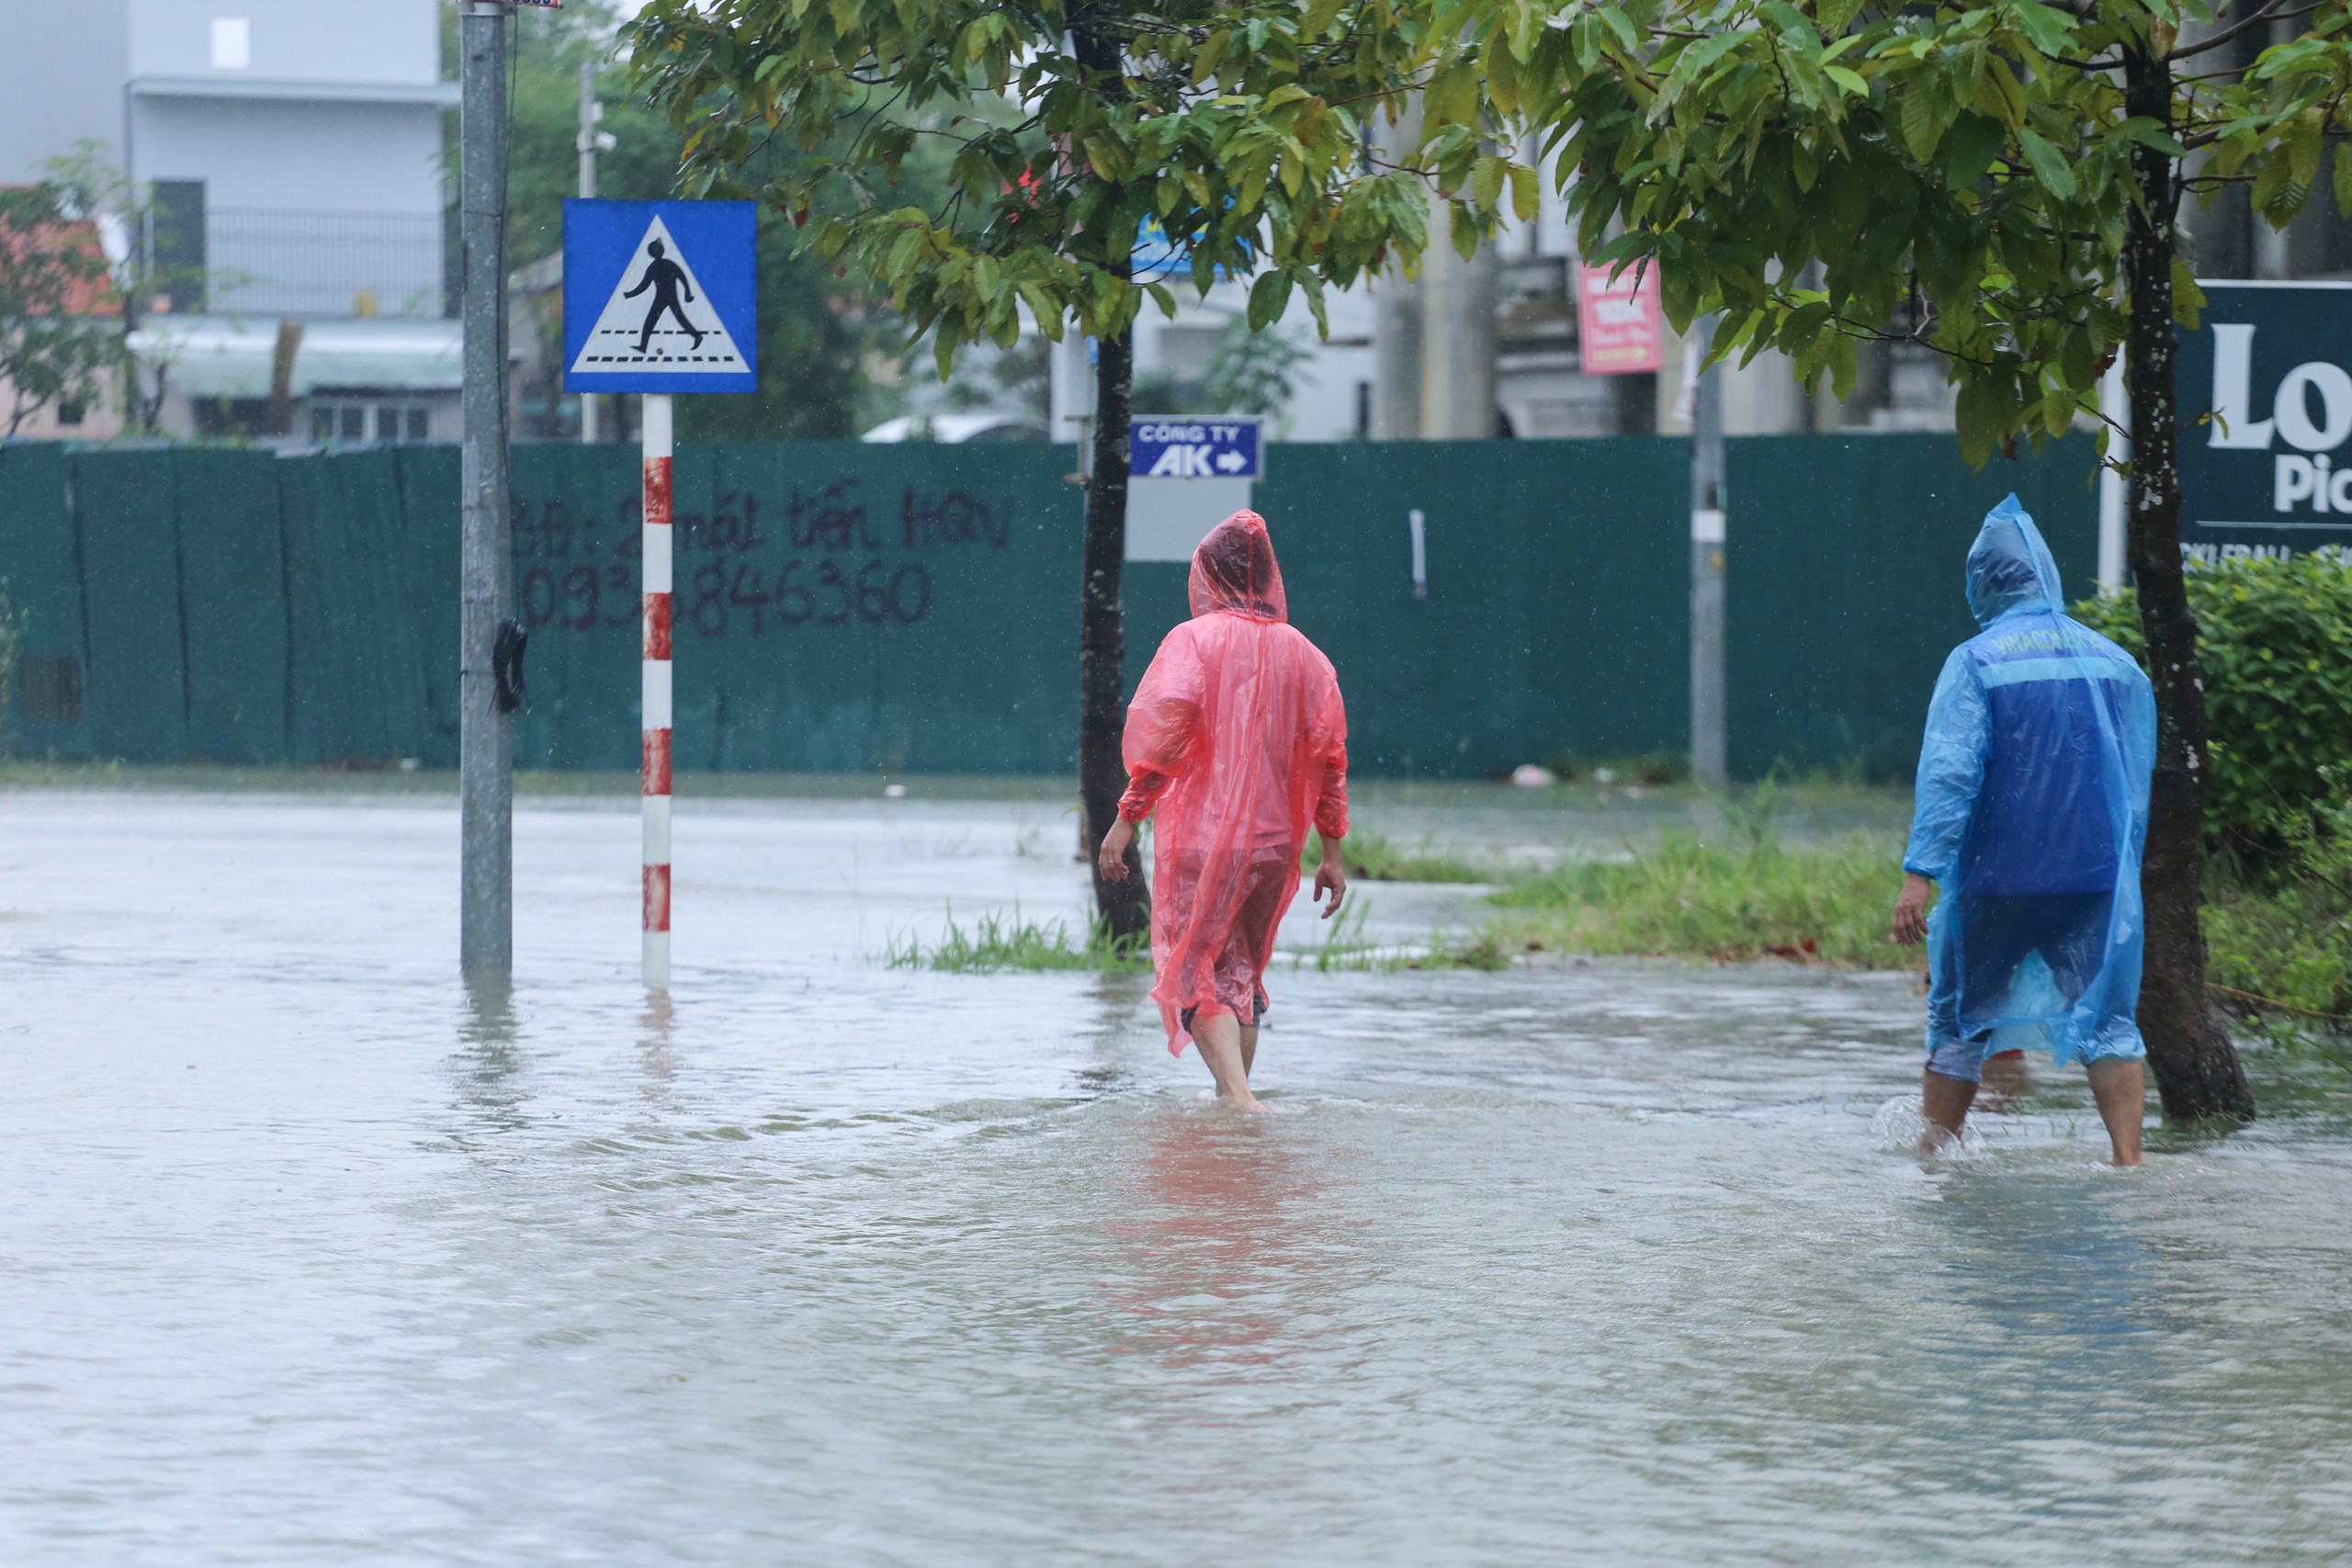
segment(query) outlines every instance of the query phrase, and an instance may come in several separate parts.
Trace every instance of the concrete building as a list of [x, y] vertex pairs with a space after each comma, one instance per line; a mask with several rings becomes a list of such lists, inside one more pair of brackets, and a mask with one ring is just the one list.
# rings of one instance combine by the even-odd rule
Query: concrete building
[[153, 279], [132, 332], [147, 399], [163, 428], [185, 434], [275, 435], [298, 441], [447, 439], [457, 435], [458, 335], [450, 308], [441, 164], [442, 115], [457, 102], [457, 85], [440, 81], [438, 14], [431, 0], [0, 0], [0, 182], [40, 179], [46, 162], [85, 147], [125, 174], [152, 204], [153, 220], [114, 242]]
[[[1576, 288], [1577, 250], [1562, 203], [1547, 179], [1536, 218], [1509, 226], [1492, 245], [1466, 263], [1448, 247], [1432, 247], [1414, 280], [1393, 272], [1365, 287], [1326, 296], [1330, 336], [1319, 339], [1309, 307], [1296, 295], [1275, 330], [1306, 352], [1291, 373], [1294, 396], [1274, 427], [1288, 440], [1553, 438], [1679, 432], [1686, 344], [1667, 332], [1663, 368], [1656, 374], [1589, 375], [1583, 368]], [[1856, 395], [1840, 406], [1824, 390], [1809, 399], [1780, 355], [1725, 369], [1725, 424], [1731, 434], [1846, 428], [1950, 428], [1954, 396], [1928, 350], [1866, 346]], [[1180, 306], [1172, 320], [1147, 308], [1136, 323], [1136, 412], [1204, 412], [1204, 387], [1211, 362], [1245, 323], [1247, 286], [1222, 280], [1201, 300], [1182, 277], [1170, 284]], [[1080, 347], [1055, 355], [1051, 429], [1066, 441], [1091, 403], [1091, 371]]]

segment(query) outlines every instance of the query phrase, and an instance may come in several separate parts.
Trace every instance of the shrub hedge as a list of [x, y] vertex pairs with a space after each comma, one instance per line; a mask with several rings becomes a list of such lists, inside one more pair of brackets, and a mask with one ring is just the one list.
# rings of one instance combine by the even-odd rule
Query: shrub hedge
[[[2291, 840], [2293, 825], [2309, 820], [2332, 796], [2324, 771], [2352, 763], [2352, 561], [2333, 553], [2312, 553], [2287, 558], [2243, 559], [2191, 567], [2187, 581], [2189, 606], [2198, 622], [2207, 698], [2211, 773], [2205, 794], [2206, 829], [2217, 847], [2277, 851]], [[2073, 615], [2145, 660], [2135, 596], [2130, 590], [2074, 606]]]

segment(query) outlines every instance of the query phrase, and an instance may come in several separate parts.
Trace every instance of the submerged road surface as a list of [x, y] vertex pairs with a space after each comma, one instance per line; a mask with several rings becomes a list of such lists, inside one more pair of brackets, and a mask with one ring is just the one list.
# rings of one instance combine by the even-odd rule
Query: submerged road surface
[[[681, 803], [675, 1000], [651, 1007], [636, 988], [635, 803], [526, 804], [518, 818], [518, 971], [511, 995], [469, 994], [454, 977], [456, 810], [438, 802], [10, 791], [0, 799], [0, 1552], [10, 1565], [1260, 1563], [2267, 1563], [2341, 1561], [2352, 1525], [2352, 1158], [2342, 1097], [2256, 1056], [2270, 1118], [2230, 1140], [2159, 1140], [2143, 1172], [2113, 1173], [2078, 1076], [2060, 1077], [1970, 1156], [1928, 1164], [1881, 1146], [1872, 1117], [1916, 1082], [1916, 999], [1906, 981], [1644, 965], [1278, 975], [1259, 1077], [1278, 1113], [1248, 1122], [1203, 1103], [1204, 1070], [1166, 1055], [1139, 980], [1077, 975], [958, 976], [884, 967], [891, 939], [990, 910], [1078, 914], [1068, 816], [1015, 803]], [[1401, 940], [1459, 914], [1460, 892], [1370, 887], [1374, 931]]]

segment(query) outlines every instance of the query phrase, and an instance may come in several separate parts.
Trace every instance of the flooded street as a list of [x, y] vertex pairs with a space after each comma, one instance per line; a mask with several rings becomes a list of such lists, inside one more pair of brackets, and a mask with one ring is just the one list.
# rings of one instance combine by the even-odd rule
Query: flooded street
[[[469, 994], [455, 978], [457, 810], [443, 800], [16, 790], [0, 797], [0, 1560], [14, 1564], [1467, 1563], [2261, 1563], [2342, 1562], [2352, 1507], [2352, 1096], [2251, 1052], [2267, 1120], [2227, 1141], [2157, 1134], [2143, 1171], [2113, 1172], [2079, 1071], [2053, 1077], [1972, 1156], [1928, 1164], [1881, 1146], [1872, 1118], [1917, 1082], [1918, 1000], [1908, 978], [1632, 964], [1456, 971], [1277, 972], [1257, 1077], [1276, 1113], [1247, 1122], [1206, 1105], [1199, 1063], [1168, 1056], [1137, 976], [934, 974], [886, 966], [890, 943], [987, 911], [1080, 919], [1071, 817], [1049, 802], [684, 799], [678, 807], [675, 1000], [650, 1006], [636, 984], [639, 832], [634, 800], [524, 801], [517, 812], [517, 978], [510, 995]], [[1469, 890], [1365, 886], [1371, 939], [1407, 942], [1464, 917]]]

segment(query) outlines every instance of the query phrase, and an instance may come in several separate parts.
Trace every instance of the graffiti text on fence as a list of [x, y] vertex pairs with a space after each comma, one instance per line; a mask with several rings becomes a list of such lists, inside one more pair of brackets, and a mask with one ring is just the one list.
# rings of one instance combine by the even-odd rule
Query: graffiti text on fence
[[[928, 495], [904, 486], [899, 499], [899, 539], [878, 536], [857, 475], [843, 475], [813, 489], [794, 487], [778, 513], [751, 490], [717, 491], [707, 511], [673, 510], [681, 567], [677, 617], [705, 637], [764, 637], [772, 627], [914, 625], [925, 620], [933, 604], [934, 578], [931, 564], [891, 554], [971, 547], [1002, 550], [1010, 540], [1009, 524], [988, 502], [960, 490]], [[520, 608], [526, 626], [584, 632], [633, 626], [639, 615], [639, 497], [629, 496], [609, 509], [619, 526], [612, 537], [594, 516], [575, 516], [563, 500], [514, 503], [514, 543]]]

